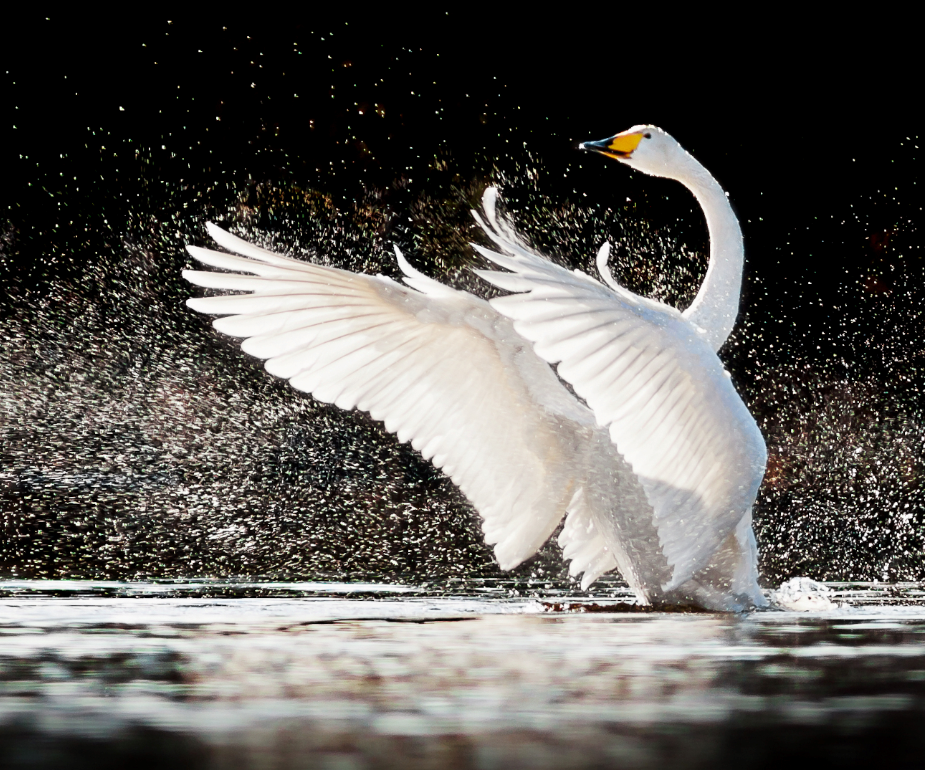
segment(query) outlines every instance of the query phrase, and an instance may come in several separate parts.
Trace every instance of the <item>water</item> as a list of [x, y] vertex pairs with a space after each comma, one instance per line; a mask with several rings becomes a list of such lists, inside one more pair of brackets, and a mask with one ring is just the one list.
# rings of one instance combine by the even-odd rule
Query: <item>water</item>
[[918, 725], [925, 714], [925, 593], [920, 585], [833, 585], [838, 608], [825, 613], [757, 612], [741, 616], [633, 612], [628, 594], [615, 589], [594, 599], [560, 593], [539, 598], [535, 586], [477, 581], [458, 595], [408, 585], [238, 583], [223, 581], [120, 583], [8, 581], [0, 584], [0, 749], [6, 767], [54, 767], [66, 757], [71, 766], [166, 765], [212, 768], [303, 767], [359, 768], [458, 767], [770, 767], [784, 761], [820, 761], [822, 766], [867, 767], [889, 758], [893, 767], [916, 766], [925, 742]]

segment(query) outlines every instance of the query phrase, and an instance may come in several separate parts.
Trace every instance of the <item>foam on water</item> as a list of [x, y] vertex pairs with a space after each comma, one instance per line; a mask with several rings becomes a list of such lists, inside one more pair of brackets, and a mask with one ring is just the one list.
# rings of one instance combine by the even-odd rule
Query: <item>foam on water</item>
[[838, 605], [834, 603], [831, 598], [833, 590], [818, 581], [803, 577], [797, 577], [784, 582], [779, 588], [771, 592], [769, 598], [773, 604], [781, 609], [808, 612], [817, 612], [835, 609]]

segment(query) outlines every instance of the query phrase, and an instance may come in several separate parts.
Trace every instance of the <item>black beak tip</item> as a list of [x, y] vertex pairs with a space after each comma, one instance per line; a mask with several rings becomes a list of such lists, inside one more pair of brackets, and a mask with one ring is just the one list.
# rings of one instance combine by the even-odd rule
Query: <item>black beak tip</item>
[[611, 138], [601, 140], [581, 142], [578, 149], [590, 151], [606, 151], [611, 140]]

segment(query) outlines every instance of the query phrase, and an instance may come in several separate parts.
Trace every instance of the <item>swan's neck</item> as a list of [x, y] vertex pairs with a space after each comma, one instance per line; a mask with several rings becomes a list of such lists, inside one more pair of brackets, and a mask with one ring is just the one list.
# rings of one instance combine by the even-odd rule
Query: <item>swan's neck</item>
[[706, 216], [710, 241], [710, 254], [707, 272], [703, 283], [693, 302], [682, 315], [691, 323], [702, 330], [713, 349], [718, 351], [733, 329], [738, 311], [742, 277], [744, 253], [741, 229], [725, 194], [720, 186], [704, 167], [688, 156], [691, 162], [683, 175], [675, 177], [694, 193]]

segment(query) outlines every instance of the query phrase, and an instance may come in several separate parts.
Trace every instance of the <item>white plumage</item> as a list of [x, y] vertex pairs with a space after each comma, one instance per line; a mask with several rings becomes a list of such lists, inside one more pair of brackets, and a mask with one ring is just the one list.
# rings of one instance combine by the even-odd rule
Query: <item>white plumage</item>
[[[767, 461], [762, 436], [715, 353], [735, 323], [742, 266], [741, 234], [721, 188], [667, 133], [645, 125], [600, 142], [584, 145], [650, 173], [677, 178], [692, 189], [705, 209], [711, 234], [711, 263], [702, 289], [686, 313], [620, 288], [606, 269], [609, 244], [597, 256], [603, 282], [558, 266], [531, 250], [496, 212], [496, 190], [487, 189], [477, 220], [499, 251], [474, 247], [502, 270], [476, 270], [482, 278], [513, 294], [487, 301], [440, 284], [413, 269], [396, 249], [407, 288], [389, 279], [314, 265], [259, 248], [208, 224], [208, 231], [219, 245], [239, 256], [188, 246], [194, 259], [230, 273], [184, 271], [185, 278], [200, 286], [250, 293], [190, 299], [187, 304], [201, 312], [226, 316], [213, 322], [220, 332], [245, 339], [241, 349], [266, 361], [266, 370], [322, 401], [367, 412], [449, 475], [482, 515], [484, 533], [502, 568], [509, 570], [534, 554], [566, 516], [558, 542], [584, 587], [616, 567], [644, 603], [689, 603], [721, 611], [766, 604], [758, 587], [751, 510]], [[568, 381], [583, 403], [562, 386]]]

